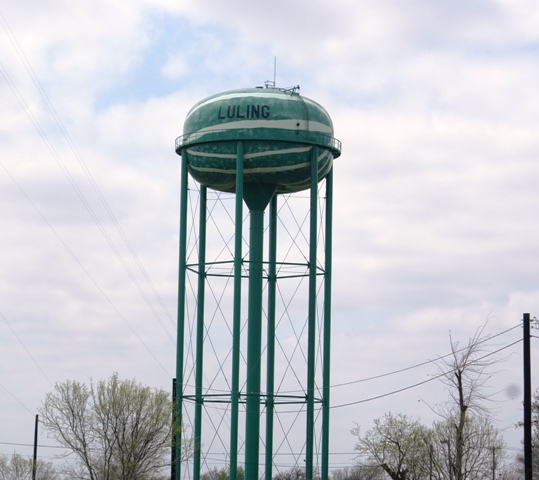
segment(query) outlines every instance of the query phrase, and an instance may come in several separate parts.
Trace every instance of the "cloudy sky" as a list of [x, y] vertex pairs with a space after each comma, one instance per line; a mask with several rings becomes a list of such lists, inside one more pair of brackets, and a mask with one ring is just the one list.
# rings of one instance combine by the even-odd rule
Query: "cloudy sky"
[[[521, 313], [539, 314], [539, 136], [539, 5], [529, 0], [260, 1], [156, 0], [70, 2], [61, 0], [0, 2], [0, 7], [0, 381], [0, 454], [30, 453], [35, 415], [43, 398], [57, 381], [107, 378], [114, 372], [168, 390], [175, 370], [176, 305], [180, 158], [174, 153], [174, 139], [181, 134], [185, 114], [196, 101], [220, 91], [259, 85], [273, 77], [276, 56], [278, 86], [300, 85], [302, 94], [323, 104], [332, 117], [344, 154], [335, 162], [332, 398], [331, 465], [337, 467], [353, 463], [354, 437], [349, 433], [356, 423], [365, 431], [386, 411], [403, 412], [429, 424], [436, 418], [431, 408], [446, 397], [443, 385], [434, 381], [409, 389], [438, 373], [432, 363], [374, 380], [362, 380], [414, 366], [449, 353], [449, 333], [463, 344], [488, 320], [484, 333], [497, 337], [489, 343], [490, 351], [505, 348], [489, 382], [496, 422], [513, 454], [520, 446], [522, 432], [512, 427], [522, 416]], [[538, 340], [532, 340], [532, 357], [539, 357]], [[40, 453], [47, 458], [56, 452], [44, 447]], [[52, 444], [42, 433], [39, 443]]]

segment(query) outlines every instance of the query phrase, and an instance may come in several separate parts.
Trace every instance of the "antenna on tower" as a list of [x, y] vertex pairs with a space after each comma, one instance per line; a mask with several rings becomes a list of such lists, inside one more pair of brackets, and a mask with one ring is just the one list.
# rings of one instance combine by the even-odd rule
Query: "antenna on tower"
[[269, 80], [266, 80], [264, 83], [266, 88], [275, 88], [276, 86], [276, 67], [277, 63], [276, 56], [274, 58], [274, 70], [273, 81]]

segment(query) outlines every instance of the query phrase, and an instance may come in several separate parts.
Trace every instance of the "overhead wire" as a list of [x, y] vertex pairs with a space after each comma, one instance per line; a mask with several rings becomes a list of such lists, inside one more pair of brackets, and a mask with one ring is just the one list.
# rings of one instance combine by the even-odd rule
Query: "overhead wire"
[[[361, 382], [369, 381], [404, 372], [430, 364], [431, 364], [454, 354], [451, 352], [440, 357], [436, 360], [429, 360], [407, 367], [382, 374], [349, 382], [334, 385], [330, 386], [331, 389], [342, 386], [346, 386]], [[412, 384], [402, 388], [390, 391], [380, 395], [361, 400], [340, 405], [333, 405], [329, 408], [339, 408], [359, 403], [365, 403], [377, 399], [393, 395], [422, 385], [447, 375], [447, 372], [443, 372], [426, 380]], [[481, 360], [505, 350], [517, 344], [522, 342], [522, 338], [489, 352], [478, 358], [478, 360]], [[509, 332], [521, 326], [517, 325], [496, 334], [480, 340], [477, 344], [482, 344], [487, 341]], [[300, 391], [287, 391], [282, 393], [297, 393]], [[467, 347], [464, 347], [455, 352], [464, 351]], [[220, 392], [220, 390], [213, 390], [216, 392]]]
[[41, 367], [35, 358], [31, 353], [15, 330], [11, 324], [3, 314], [4, 313], [0, 312], [0, 316], [4, 321], [13, 334], [26, 352], [31, 359], [42, 375], [44, 377], [51, 387], [55, 387], [52, 382]]
[[65, 242], [34, 202], [30, 198], [11, 174], [5, 167], [1, 161], [0, 166], [2, 166], [8, 175], [40, 216], [45, 223], [51, 230], [66, 250], [72, 257], [96, 288], [110, 305], [131, 331], [136, 338], [137, 338], [163, 370], [165, 372], [169, 375], [168, 371], [158, 359], [153, 352], [138, 334], [130, 323], [121, 312], [114, 302], [110, 298], [97, 282], [95, 279], [81, 262], [71, 249]]
[[0, 388], [1, 386], [8, 395], [9, 395], [26, 410], [31, 414], [35, 414], [18, 398], [8, 389], [2, 384], [0, 384]]
[[[430, 364], [436, 363], [440, 360], [448, 357], [454, 354], [450, 352], [446, 354], [435, 359], [430, 359], [420, 363], [392, 371], [381, 374], [347, 382], [336, 384], [331, 385], [331, 388], [335, 388], [349, 385], [373, 380], [390, 376], [401, 373]], [[486, 337], [478, 342], [478, 344], [481, 344], [491, 340], [520, 327], [520, 325], [518, 324], [495, 335]], [[461, 349], [456, 350], [455, 354], [466, 349], [466, 347], [462, 347]]]
[[[0, 12], [0, 22], [13, 47], [33, 82], [44, 103], [65, 139], [86, 176], [89, 182], [112, 222], [136, 263], [159, 303], [173, 326], [175, 327], [173, 317], [167, 307], [152, 281], [117, 219], [108, 202], [102, 192], [60, 117], [32, 67], [23, 50], [18, 42], [2, 12]], [[145, 295], [139, 287], [139, 290], [154, 312], [153, 305], [149, 299], [147, 301]], [[125, 263], [125, 267], [128, 271], [129, 276], [132, 277], [129, 267]], [[138, 282], [135, 277], [132, 279], [138, 287]], [[109, 238], [106, 232], [102, 232], [108, 240]], [[158, 318], [159, 316], [155, 311], [154, 313]], [[100, 224], [99, 219], [96, 223]], [[116, 253], [121, 256], [120, 252]], [[112, 250], [116, 250], [114, 246]]]
[[[79, 199], [100, 231], [131, 280], [150, 309], [171, 343], [175, 344], [174, 338], [161, 319], [152, 302], [131, 270], [114, 242], [99, 219], [71, 173], [64, 163], [38, 120], [33, 113], [25, 99], [18, 89], [4, 65], [0, 61], [0, 72], [17, 100]], [[0, 22], [13, 47], [53, 118], [62, 133], [98, 197], [138, 266], [160, 304], [166, 312], [171, 323], [175, 326], [171, 316], [140, 260], [122, 229], [109, 205], [75, 145], [24, 53], [3, 14], [0, 11]], [[119, 314], [119, 309], [106, 294], [72, 251], [31, 199], [22, 186], [18, 183], [5, 164], [0, 162], [1, 166], [45, 222], [53, 231], [62, 244], [90, 278], [94, 284]], [[142, 344], [148, 348], [129, 322], [122, 316], [124, 321]], [[156, 356], [151, 352], [153, 358], [157, 360]], [[163, 369], [163, 365], [158, 362]]]
[[[442, 372], [438, 374], [423, 381], [415, 383], [399, 389], [396, 389], [386, 393], [367, 398], [351, 402], [349, 402], [337, 405], [331, 405], [329, 409], [334, 409], [339, 408], [365, 403], [382, 398], [394, 395], [401, 392], [412, 389], [425, 384], [441, 378], [447, 376], [449, 372]], [[483, 356], [478, 358], [478, 361], [488, 357], [500, 352], [523, 341], [520, 339], [493, 351], [488, 353]]]

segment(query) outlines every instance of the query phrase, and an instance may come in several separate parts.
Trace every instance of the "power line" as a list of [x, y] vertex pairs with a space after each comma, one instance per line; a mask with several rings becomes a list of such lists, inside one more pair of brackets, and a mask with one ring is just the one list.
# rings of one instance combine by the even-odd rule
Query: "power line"
[[72, 257], [88, 277], [97, 289], [112, 307], [132, 332], [133, 334], [141, 343], [160, 366], [167, 375], [169, 375], [167, 370], [158, 359], [148, 346], [137, 333], [133, 327], [124, 316], [116, 305], [105, 292], [90, 273], [83, 265], [81, 262], [50, 223], [41, 211], [30, 198], [6, 168], [1, 161], [0, 165], [6, 172], [41, 217], [46, 224], [52, 231], [66, 250]]
[[[45, 131], [36, 117], [35, 117], [23, 96], [19, 91], [2, 63], [0, 61], [0, 70], [8, 85], [34, 127], [67, 180], [69, 184], [99, 230], [127, 274], [134, 284], [167, 335], [172, 342], [174, 342], [173, 337], [164, 325], [153, 305], [143, 290], [140, 284], [132, 272], [118, 248], [110, 236], [71, 173], [50, 141]], [[4, 169], [13, 180], [14, 178], [8, 170], [6, 166], [2, 165]], [[31, 198], [25, 193], [26, 199]], [[19, 183], [18, 185], [19, 189], [23, 190]], [[92, 178], [90, 183], [95, 182]]]
[[[35, 86], [43, 101], [68, 144], [79, 164], [82, 168], [92, 187], [105, 209], [108, 215], [138, 266], [160, 304], [174, 327], [173, 318], [155, 287], [152, 281], [124, 232], [109, 204], [90, 171], [50, 99], [17, 40], [3, 14], [0, 11], [0, 22], [18, 56]], [[128, 266], [123, 264], [125, 269], [136, 285], [139, 291], [160, 323], [161, 321], [151, 302], [142, 291], [138, 282], [132, 275]], [[111, 245], [116, 254], [121, 256], [114, 245]], [[79, 190], [77, 193], [83, 194]], [[108, 235], [104, 234], [108, 240]]]
[[[81, 202], [116, 256], [171, 342], [175, 343], [174, 337], [165, 326], [158, 313], [127, 264], [114, 242], [104, 227], [72, 175], [49, 140], [45, 131], [38, 120], [34, 115], [24, 97], [19, 91], [4, 65], [0, 61], [0, 72], [24, 111]], [[89, 181], [127, 247], [168, 316], [171, 323], [175, 326], [171, 316], [137, 255], [118, 222], [108, 203], [99, 188], [56, 111], [9, 26], [6, 19], [0, 11], [0, 22], [13, 47], [44, 102], [82, 168]], [[158, 360], [156, 356], [148, 347], [90, 274], [47, 219], [3, 163], [0, 164], [4, 170], [60, 241], [62, 245], [70, 254], [102, 294], [118, 313], [136, 337], [140, 341], [169, 376], [168, 372]], [[42, 370], [46, 378], [50, 382]]]
[[31, 359], [43, 376], [52, 387], [54, 386], [37, 361], [28, 349], [5, 316], [0, 312], [0, 316], [4, 321], [10, 329], [13, 334], [19, 342]]
[[[331, 405], [329, 409], [341, 408], [368, 402], [400, 393], [431, 382], [446, 376], [448, 372], [443, 372], [439, 374], [422, 381], [388, 392], [368, 398], [336, 405]], [[330, 387], [349, 385], [357, 383], [380, 378], [404, 372], [422, 366], [436, 362], [438, 360], [429, 360], [424, 362], [397, 370], [376, 376], [349, 382], [336, 385]], [[490, 356], [494, 355], [523, 341], [519, 339], [511, 343], [487, 353], [477, 360], [481, 360]], [[482, 344], [489, 340], [500, 336], [521, 326], [517, 325], [494, 335], [487, 337], [479, 341], [478, 344]], [[226, 410], [226, 408], [213, 405], [212, 406], [206, 405], [206, 408], [210, 408], [216, 410]], [[213, 388], [212, 392], [221, 393], [226, 391]], [[452, 355], [453, 353], [449, 353], [439, 358], [442, 359]], [[464, 347], [455, 352], [459, 352], [464, 350], [468, 347]], [[295, 393], [288, 391], [284, 393]], [[283, 413], [291, 413], [289, 412], [280, 412]]]
[[[446, 354], [434, 360], [430, 359], [410, 366], [388, 372], [373, 376], [332, 385], [329, 387], [332, 389], [339, 387], [352, 385], [382, 378], [394, 375], [415, 369], [426, 365], [438, 363], [438, 361], [453, 355], [453, 351]], [[477, 344], [479, 345], [505, 334], [520, 327], [520, 323], [494, 335], [483, 338]], [[497, 353], [522, 341], [522, 339], [520, 339], [499, 349], [488, 353], [482, 357], [479, 357], [482, 359]], [[279, 392], [282, 394], [304, 393], [302, 391], [296, 390], [288, 390]], [[208, 391], [215, 393], [224, 393], [229, 391], [227, 390], [217, 389], [208, 388]], [[457, 353], [464, 351], [468, 347], [463, 347], [454, 352]], [[192, 385], [186, 384], [186, 386], [194, 387]]]
[[[385, 373], [348, 382], [337, 384], [332, 385], [331, 388], [346, 386], [353, 384], [360, 383], [385, 377], [390, 376], [407, 371], [427, 365], [435, 363], [442, 359], [446, 358], [454, 354], [450, 352], [436, 359], [430, 359], [420, 363], [400, 369]], [[486, 337], [478, 342], [478, 344], [482, 344], [493, 339], [505, 334], [521, 326], [518, 324], [497, 334], [492, 336]], [[464, 347], [454, 352], [456, 353], [460, 352], [466, 349], [468, 347]]]
[[[382, 398], [396, 394], [408, 390], [412, 389], [430, 382], [434, 380], [438, 379], [447, 375], [447, 372], [442, 372], [442, 373], [423, 381], [398, 389], [379, 395], [372, 397], [364, 399], [346, 403], [337, 405], [333, 405], [329, 408], [333, 409], [345, 407], [358, 404], [365, 403]], [[497, 351], [490, 352], [479, 358], [482, 359], [500, 352], [521, 342], [522, 338], [518, 340], [498, 349]]]
[[[0, 440], [0, 445], [15, 446], [33, 447], [35, 445], [33, 444], [22, 443], [8, 442], [1, 442]], [[63, 446], [53, 445], [39, 444], [38, 442], [38, 447], [41, 448], [65, 449], [67, 448]]]
[[10, 391], [3, 385], [1, 383], [0, 386], [1, 387], [18, 403], [26, 410], [30, 413], [33, 414], [35, 414], [29, 408]]

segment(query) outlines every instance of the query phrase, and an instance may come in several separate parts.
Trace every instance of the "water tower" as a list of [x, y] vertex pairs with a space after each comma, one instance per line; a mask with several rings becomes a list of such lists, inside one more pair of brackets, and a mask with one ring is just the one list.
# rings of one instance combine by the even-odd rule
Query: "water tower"
[[182, 136], [176, 139], [176, 152], [182, 157], [180, 203], [179, 280], [176, 380], [176, 421], [194, 440], [193, 456], [181, 459], [182, 433], [176, 433], [176, 478], [198, 478], [211, 467], [228, 469], [231, 480], [236, 480], [238, 469], [244, 468], [246, 480], [269, 479], [279, 471], [291, 467], [304, 469], [307, 480], [318, 472], [324, 480], [328, 479], [331, 286], [332, 160], [341, 154], [341, 143], [333, 137], [333, 123], [323, 106], [299, 94], [299, 87], [285, 89], [266, 87], [230, 91], [208, 97], [194, 105], [186, 117]]

